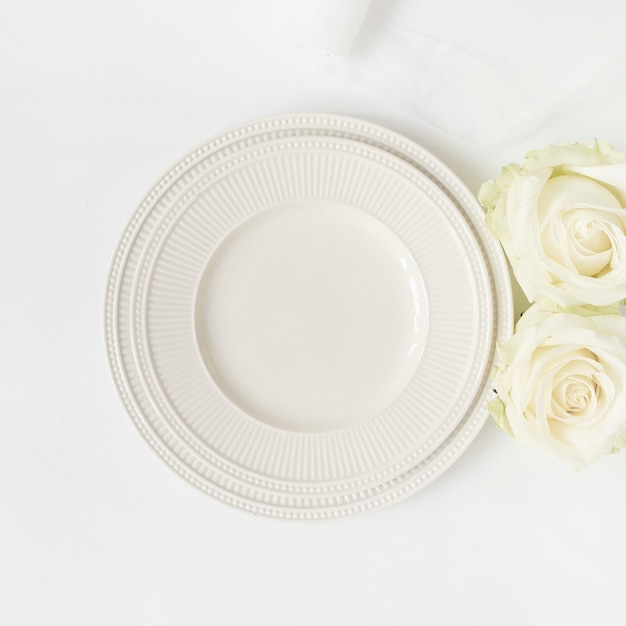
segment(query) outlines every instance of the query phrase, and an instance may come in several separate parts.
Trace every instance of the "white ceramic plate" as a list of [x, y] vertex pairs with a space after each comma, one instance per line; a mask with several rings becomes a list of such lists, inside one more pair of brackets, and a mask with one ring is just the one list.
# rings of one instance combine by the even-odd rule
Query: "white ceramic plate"
[[317, 115], [313, 118], [273, 118], [225, 134], [196, 151], [163, 178], [136, 213], [119, 248], [108, 285], [107, 332], [112, 369], [127, 408], [142, 433], [166, 461], [196, 485], [220, 499], [254, 512], [299, 519], [336, 517], [370, 510], [414, 492], [449, 465], [476, 434], [485, 417], [486, 384], [495, 341], [510, 332], [510, 295], [504, 262], [482, 227], [480, 210], [444, 167], [410, 142], [403, 151], [392, 133], [357, 120]]

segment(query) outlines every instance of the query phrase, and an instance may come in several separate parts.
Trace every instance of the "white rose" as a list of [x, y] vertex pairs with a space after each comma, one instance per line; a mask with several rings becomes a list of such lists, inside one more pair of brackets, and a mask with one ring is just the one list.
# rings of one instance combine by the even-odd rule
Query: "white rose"
[[479, 191], [479, 201], [487, 210], [487, 224], [494, 235], [498, 237], [510, 261], [517, 280], [531, 303], [545, 296], [562, 305], [584, 303], [601, 306], [626, 299], [626, 160], [609, 145], [598, 141], [595, 145], [579, 144], [551, 146], [544, 150], [529, 153], [523, 167], [514, 164], [504, 167], [500, 179], [486, 182]]
[[587, 307], [572, 307], [564, 310], [545, 299], [530, 307], [518, 324], [514, 335], [499, 349], [501, 364], [494, 370], [494, 384], [499, 398], [488, 407], [499, 426], [519, 440], [554, 456], [574, 469], [578, 469], [596, 460], [604, 454], [616, 451], [626, 445], [626, 318], [617, 314], [617, 307], [598, 309]]

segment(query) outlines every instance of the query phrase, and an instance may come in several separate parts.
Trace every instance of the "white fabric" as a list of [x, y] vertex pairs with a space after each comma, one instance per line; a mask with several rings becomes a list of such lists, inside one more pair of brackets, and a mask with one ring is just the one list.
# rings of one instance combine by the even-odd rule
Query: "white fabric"
[[309, 48], [340, 55], [347, 54], [366, 17], [372, 0], [303, 0], [289, 18], [284, 28], [283, 34], [285, 38], [302, 49]]
[[[360, 86], [387, 99], [400, 109], [470, 141], [487, 145], [520, 139], [539, 126], [552, 115], [566, 109], [597, 100], [626, 94], [626, 48], [618, 37], [618, 26], [611, 23], [609, 0], [598, 0], [607, 6], [607, 18], [601, 33], [590, 28], [587, 35], [584, 12], [576, 16], [570, 3], [563, 0], [546, 0], [533, 6], [532, 2], [518, 8], [519, 14], [499, 14], [496, 2], [484, 2], [485, 17], [468, 12], [468, 29], [449, 34], [437, 24], [419, 22], [419, 2], [389, 3], [366, 0], [303, 0], [282, 28], [281, 35], [301, 57], [343, 80]], [[554, 22], [553, 28], [572, 29], [572, 44], [569, 50], [551, 48], [550, 29], [544, 19]], [[429, 31], [457, 41], [440, 41], [429, 35]], [[441, 3], [441, 22], [445, 23], [445, 3]]]

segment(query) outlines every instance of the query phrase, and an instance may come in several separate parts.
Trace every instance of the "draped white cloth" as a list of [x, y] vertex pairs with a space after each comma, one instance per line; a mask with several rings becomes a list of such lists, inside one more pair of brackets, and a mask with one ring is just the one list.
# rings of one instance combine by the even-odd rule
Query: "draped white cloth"
[[[520, 139], [560, 111], [598, 100], [626, 95], [626, 47], [619, 32], [623, 8], [611, 17], [614, 1], [600, 0], [594, 6], [594, 18], [598, 24], [587, 24], [584, 11], [563, 0], [546, 0], [504, 5], [494, 0], [467, 4], [467, 30], [448, 32], [445, 27], [445, 0], [439, 6], [440, 23], [433, 23], [433, 9], [429, 7], [429, 23], [420, 22], [420, 2], [371, 0], [300, 0], [280, 32], [280, 40], [285, 42], [305, 60], [341, 79], [384, 97], [400, 109], [472, 142], [489, 145]], [[571, 46], [563, 47], [563, 30], [571, 34]], [[550, 29], [561, 29], [559, 37], [550, 38]], [[558, 50], [551, 42], [559, 40]]]

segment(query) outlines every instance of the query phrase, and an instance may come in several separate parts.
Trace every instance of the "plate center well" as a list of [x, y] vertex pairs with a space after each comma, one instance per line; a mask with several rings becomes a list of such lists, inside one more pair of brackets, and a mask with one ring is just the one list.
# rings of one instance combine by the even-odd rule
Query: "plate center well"
[[198, 346], [208, 372], [229, 400], [250, 416], [277, 428], [306, 432], [316, 432], [340, 429], [374, 417], [392, 403], [415, 374], [428, 334], [428, 308], [423, 280], [412, 256], [399, 237], [377, 219], [359, 209], [333, 201], [309, 200], [264, 210], [240, 225], [220, 244], [204, 270], [196, 296], [195, 327]]

